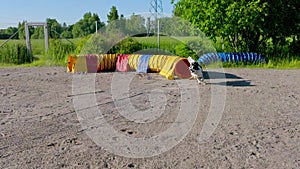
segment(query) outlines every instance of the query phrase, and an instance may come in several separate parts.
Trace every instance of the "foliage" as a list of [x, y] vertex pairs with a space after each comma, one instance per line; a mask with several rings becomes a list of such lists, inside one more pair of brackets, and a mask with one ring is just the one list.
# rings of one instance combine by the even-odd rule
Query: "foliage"
[[189, 48], [186, 44], [180, 43], [182, 44], [180, 44], [175, 47], [175, 51], [177, 52], [175, 52], [177, 56], [186, 57], [186, 58], [190, 56], [195, 59], [197, 59], [198, 58], [195, 52]]
[[32, 39], [43, 39], [44, 37], [44, 28], [42, 27], [37, 27], [36, 29], [35, 27], [33, 34], [31, 36]]
[[[25, 32], [25, 21], [23, 21], [23, 22], [18, 24], [18, 31], [19, 29], [18, 38], [21, 39], [26, 39]], [[34, 28], [33, 27], [29, 27], [29, 33], [32, 35], [34, 32]]]
[[62, 40], [52, 39], [50, 41], [50, 46], [48, 52], [48, 57], [50, 60], [51, 61], [55, 63], [60, 63], [65, 61], [68, 55], [73, 54], [75, 50], [75, 45], [69, 42], [65, 43]]
[[46, 22], [47, 22], [48, 32], [49, 30], [48, 34], [49, 32], [49, 38], [59, 38], [61, 33], [62, 33], [62, 27], [60, 23], [57, 23], [59, 22], [55, 19], [52, 19], [48, 18]]
[[200, 32], [198, 28], [193, 25], [189, 22], [183, 19], [178, 17], [173, 16], [171, 17], [165, 17], [160, 19], [160, 25], [161, 33], [171, 36], [196, 36], [200, 34]]
[[[14, 33], [18, 31], [18, 28], [14, 27], [9, 27], [6, 29], [1, 29], [0, 32], [0, 39], [7, 39], [13, 35]], [[16, 36], [12, 37], [12, 39], [17, 39], [18, 37], [19, 36]]]
[[203, 55], [203, 54], [208, 53], [216, 52], [215, 48], [209, 40], [205, 38], [199, 38], [199, 37], [196, 39], [192, 39], [187, 41], [186, 43], [188, 47], [196, 53], [196, 58], [194, 59], [197, 59]]
[[[61, 24], [55, 19], [47, 18], [46, 22], [47, 22], [48, 31], [49, 35], [49, 38], [59, 38], [59, 37], [63, 30]], [[29, 26], [29, 32], [32, 39], [43, 39], [44, 37], [44, 27], [42, 26], [35, 27], [31, 26]], [[24, 20], [21, 24], [20, 22], [17, 29], [19, 30], [18, 39], [25, 39], [25, 22]]]
[[91, 14], [91, 12], [89, 12], [84, 14], [83, 19], [81, 19], [73, 26], [72, 33], [74, 38], [87, 36], [88, 35], [96, 32], [96, 24], [95, 26], [96, 22], [99, 29], [100, 28], [104, 26], [104, 23], [100, 21], [100, 19], [98, 15], [94, 13], [95, 14]]
[[76, 53], [79, 54], [99, 54], [104, 52], [104, 45], [105, 41], [104, 37], [100, 34], [95, 34], [88, 36], [84, 38], [79, 42], [77, 47], [76, 49]]
[[77, 45], [75, 50], [75, 54], [80, 54], [83, 52], [81, 52], [85, 46], [85, 44], [86, 44], [88, 40], [92, 35], [88, 35], [88, 36], [80, 38], [78, 42], [76, 43]]
[[129, 35], [134, 35], [139, 34], [146, 33], [145, 20], [141, 15], [138, 15], [132, 14], [129, 19], [125, 20], [125, 24], [126, 34]]
[[[160, 38], [160, 49], [168, 51], [170, 53], [176, 54], [175, 47], [182, 42], [179, 41], [181, 40], [179, 39], [178, 39], [170, 37], [163, 36], [161, 37]], [[142, 44], [142, 48], [143, 50], [148, 49], [158, 49], [157, 41], [157, 37], [135, 37], [134, 39], [138, 41], [138, 42]]]
[[67, 26], [64, 22], [62, 29], [63, 29], [63, 33], [62, 31], [61, 36], [64, 38], [70, 39], [73, 38], [73, 33], [72, 35], [73, 26], [75, 25], [71, 25]]
[[108, 23], [118, 20], [119, 18], [118, 10], [117, 10], [116, 6], [112, 6], [111, 10], [107, 16], [108, 20]]
[[[61, 36], [65, 38], [71, 38], [73, 37], [72, 33], [73, 25], [68, 26], [64, 23], [63, 27], [56, 19], [47, 18], [47, 24], [48, 28], [49, 38], [53, 38], [56, 39], [61, 37]], [[44, 27], [40, 26], [35, 28], [34, 27], [30, 28], [33, 29], [33, 33], [31, 36], [32, 39], [44, 39]]]
[[127, 38], [123, 40], [116, 45], [111, 48], [108, 52], [109, 53], [127, 54], [131, 54], [139, 51], [142, 50], [142, 44], [132, 38], [128, 37], [130, 38]]
[[112, 6], [111, 10], [107, 16], [108, 20], [108, 25], [106, 25], [106, 32], [114, 33], [116, 32], [123, 31], [124, 33], [125, 27], [125, 19], [123, 15], [121, 17], [119, 22], [119, 16], [118, 11], [116, 7], [117, 6]]
[[208, 53], [215, 52], [215, 50], [214, 46], [212, 46], [210, 42], [203, 39], [202, 39], [196, 38], [198, 39], [191, 39], [186, 41], [186, 42], [178, 44], [175, 48], [175, 51], [176, 55], [183, 57], [187, 57], [191, 56], [193, 59], [198, 60], [203, 54]]
[[299, 39], [299, 11], [297, 7], [297, 2], [293, 0], [288, 0], [284, 1], [280, 0], [269, 1], [265, 0], [244, 0], [240, 1], [228, 0], [180, 0], [175, 3], [175, 7], [174, 14], [187, 20], [198, 27], [214, 40], [220, 37], [229, 43], [232, 51], [248, 51], [267, 54], [266, 48], [272, 48], [269, 52], [274, 51], [270, 55], [277, 55], [277, 53], [282, 51], [285, 45], [290, 45], [286, 42], [288, 37], [294, 37], [294, 43], [298, 43]]
[[[173, 37], [164, 36], [160, 37], [160, 49], [179, 56], [186, 57], [190, 56], [196, 59], [204, 53], [209, 53], [214, 52], [216, 51], [214, 47], [210, 41], [204, 37], [195, 36], [183, 37], [182, 36], [174, 37]], [[137, 37], [133, 39], [135, 39], [142, 44], [142, 49], [157, 49], [157, 37], [141, 37], [137, 38]]]
[[6, 45], [1, 47], [0, 54], [0, 63], [15, 64], [20, 64], [29, 63], [33, 61], [33, 56], [28, 53], [27, 50], [26, 45], [22, 43], [15, 43], [13, 44], [6, 44]]

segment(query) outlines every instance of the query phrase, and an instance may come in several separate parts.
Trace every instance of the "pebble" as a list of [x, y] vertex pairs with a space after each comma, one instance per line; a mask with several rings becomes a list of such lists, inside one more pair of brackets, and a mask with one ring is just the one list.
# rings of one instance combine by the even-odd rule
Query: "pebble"
[[129, 168], [134, 168], [134, 164], [131, 163], [129, 164], [128, 165]]

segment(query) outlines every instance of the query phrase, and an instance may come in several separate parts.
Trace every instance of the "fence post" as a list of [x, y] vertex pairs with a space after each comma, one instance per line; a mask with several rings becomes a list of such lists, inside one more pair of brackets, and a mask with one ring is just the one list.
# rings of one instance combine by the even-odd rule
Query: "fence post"
[[26, 41], [27, 51], [30, 56], [31, 56], [32, 53], [31, 52], [30, 37], [29, 29], [27, 21], [25, 21], [25, 31]]
[[49, 46], [49, 42], [48, 29], [47, 23], [45, 23], [44, 26], [44, 31], [45, 45], [46, 52], [48, 52]]

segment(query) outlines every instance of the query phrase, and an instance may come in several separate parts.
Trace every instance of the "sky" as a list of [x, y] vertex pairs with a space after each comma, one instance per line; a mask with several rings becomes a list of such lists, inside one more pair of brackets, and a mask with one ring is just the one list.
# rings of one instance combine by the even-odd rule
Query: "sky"
[[[97, 13], [102, 21], [107, 22], [107, 14], [109, 13], [112, 6], [116, 6], [118, 11], [119, 15], [122, 14], [126, 17], [134, 13], [136, 14], [149, 13], [150, 5], [151, 0], [0, 0], [0, 29], [6, 28], [10, 26], [17, 27], [18, 23], [25, 20], [29, 22], [42, 22], [49, 18], [56, 19], [60, 23], [74, 24], [78, 21], [83, 17], [84, 13], [88, 12]], [[163, 10], [165, 14], [172, 14], [173, 6], [170, 2], [172, 0], [163, 0]]]

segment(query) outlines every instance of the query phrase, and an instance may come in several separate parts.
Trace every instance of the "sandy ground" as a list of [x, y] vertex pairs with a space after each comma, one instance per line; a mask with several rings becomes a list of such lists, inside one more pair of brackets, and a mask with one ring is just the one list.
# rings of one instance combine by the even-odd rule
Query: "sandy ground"
[[[117, 168], [207, 168], [300, 168], [300, 70], [271, 70], [249, 69], [225, 69], [227, 79], [220, 76], [218, 70], [213, 71], [215, 76], [209, 80], [207, 86], [199, 86], [200, 99], [198, 116], [192, 129], [182, 141], [170, 150], [157, 156], [145, 158], [128, 158], [113, 154], [104, 147], [98, 146], [86, 133], [79, 122], [73, 103], [74, 96], [72, 92], [72, 74], [66, 73], [66, 67], [55, 67], [49, 68], [43, 67], [41, 68], [10, 68], [0, 69], [0, 168]], [[98, 106], [109, 123], [117, 132], [130, 137], [152, 137], [168, 129], [176, 118], [180, 103], [180, 94], [176, 81], [169, 81], [156, 74], [152, 74], [145, 76], [135, 76], [131, 84], [130, 93], [132, 104], [139, 109], [146, 109], [150, 107], [147, 91], [157, 89], [164, 92], [167, 99], [166, 106], [163, 114], [152, 122], [141, 124], [132, 122], [119, 115], [111, 97], [111, 89], [112, 73], [96, 74], [96, 94]], [[214, 85], [226, 87], [226, 105], [220, 121], [211, 137], [205, 142], [200, 144], [197, 139], [208, 115], [211, 103], [211, 90]]]

